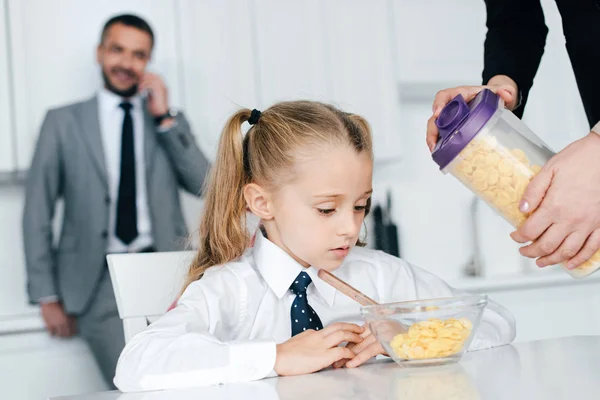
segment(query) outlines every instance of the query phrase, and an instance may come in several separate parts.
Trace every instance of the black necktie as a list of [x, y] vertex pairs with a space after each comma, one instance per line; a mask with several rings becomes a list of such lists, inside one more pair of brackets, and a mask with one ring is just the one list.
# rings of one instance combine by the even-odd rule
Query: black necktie
[[323, 327], [321, 320], [316, 313], [308, 303], [307, 296], [307, 287], [311, 284], [312, 280], [306, 272], [301, 272], [297, 277], [290, 287], [290, 289], [296, 296], [291, 308], [291, 319], [292, 337], [308, 329], [321, 330]]
[[133, 121], [131, 114], [132, 103], [124, 102], [119, 105], [124, 111], [124, 115], [122, 131], [121, 152], [120, 176], [116, 215], [116, 235], [124, 244], [128, 245], [138, 236], [137, 223], [136, 190], [136, 181], [134, 139]]

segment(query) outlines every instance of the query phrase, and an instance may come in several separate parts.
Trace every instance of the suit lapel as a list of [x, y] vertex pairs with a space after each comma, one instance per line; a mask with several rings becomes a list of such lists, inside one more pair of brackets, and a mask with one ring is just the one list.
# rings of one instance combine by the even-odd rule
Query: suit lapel
[[104, 185], [108, 188], [107, 172], [106, 167], [98, 113], [98, 100], [96, 95], [93, 98], [83, 103], [79, 121], [80, 130], [83, 134], [84, 142], [96, 169]]

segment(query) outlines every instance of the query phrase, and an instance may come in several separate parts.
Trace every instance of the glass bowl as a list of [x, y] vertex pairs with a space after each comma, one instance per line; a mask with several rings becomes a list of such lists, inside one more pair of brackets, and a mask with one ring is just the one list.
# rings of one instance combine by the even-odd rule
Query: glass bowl
[[469, 295], [457, 297], [420, 300], [365, 306], [361, 308], [361, 315], [388, 355], [401, 366], [417, 366], [440, 365], [457, 362], [468, 348], [478, 329], [487, 301], [487, 295]]

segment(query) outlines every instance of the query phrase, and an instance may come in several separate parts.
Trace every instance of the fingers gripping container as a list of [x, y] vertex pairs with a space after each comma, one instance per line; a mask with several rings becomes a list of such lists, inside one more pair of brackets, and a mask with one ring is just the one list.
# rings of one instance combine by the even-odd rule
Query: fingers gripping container
[[[514, 227], [519, 227], [530, 215], [519, 211], [519, 204], [530, 181], [554, 154], [542, 140], [538, 137], [511, 112], [505, 108], [501, 98], [488, 89], [484, 89], [468, 104], [461, 95], [456, 96], [441, 112], [436, 121], [440, 136], [432, 155], [433, 159], [444, 173], [452, 174]], [[600, 250], [592, 258], [574, 270], [568, 270], [565, 265], [561, 265], [572, 277], [581, 278], [588, 276], [600, 268]]]

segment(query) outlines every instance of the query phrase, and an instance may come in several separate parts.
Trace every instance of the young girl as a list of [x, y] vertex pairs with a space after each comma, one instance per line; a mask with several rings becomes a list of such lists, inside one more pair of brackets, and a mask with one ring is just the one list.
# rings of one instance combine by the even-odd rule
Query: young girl
[[[390, 255], [362, 247], [358, 235], [371, 203], [373, 161], [371, 134], [367, 122], [357, 115], [345, 113], [329, 105], [306, 101], [277, 103], [262, 113], [256, 110], [241, 110], [230, 118], [221, 136], [216, 162], [211, 173], [200, 231], [201, 245], [187, 277], [186, 287], [176, 307], [131, 340], [120, 357], [114, 382], [121, 391], [153, 390], [255, 380], [271, 376], [310, 373], [331, 366], [355, 367], [384, 351], [360, 320], [360, 306], [318, 278], [317, 269], [329, 270], [379, 303], [454, 296], [458, 293], [439, 278]], [[511, 342], [515, 335], [514, 317], [499, 305], [490, 301], [470, 350], [499, 346]], [[262, 223], [253, 245], [245, 224], [248, 208]], [[241, 125], [247, 121], [253, 126], [242, 136]]]

